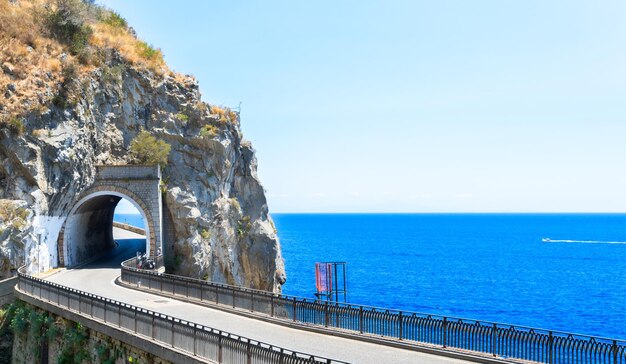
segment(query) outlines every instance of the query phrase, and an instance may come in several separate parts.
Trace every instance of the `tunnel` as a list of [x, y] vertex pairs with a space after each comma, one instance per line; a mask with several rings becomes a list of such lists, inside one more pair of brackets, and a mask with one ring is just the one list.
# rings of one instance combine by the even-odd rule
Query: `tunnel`
[[63, 261], [65, 266], [71, 268], [93, 261], [110, 251], [116, 246], [113, 234], [113, 223], [115, 210], [120, 200], [125, 199], [135, 206], [142, 215], [146, 232], [146, 247], [144, 251], [148, 251], [151, 243], [149, 229], [150, 227], [146, 213], [137, 202], [128, 196], [118, 192], [104, 191], [88, 195], [75, 204], [68, 217], [65, 224], [62, 248]]

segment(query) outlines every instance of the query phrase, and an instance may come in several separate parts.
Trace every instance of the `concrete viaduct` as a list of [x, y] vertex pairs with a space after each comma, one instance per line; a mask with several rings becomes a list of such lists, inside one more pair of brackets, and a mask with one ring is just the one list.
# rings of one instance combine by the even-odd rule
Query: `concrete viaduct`
[[[98, 166], [94, 184], [79, 196], [62, 226], [57, 241], [58, 265], [72, 268], [80, 265], [80, 269], [68, 269], [43, 279], [24, 266], [19, 271], [15, 295], [22, 300], [116, 338], [172, 362], [280, 363], [416, 363], [440, 364], [474, 362], [489, 363], [534, 362], [551, 363], [580, 362], [577, 358], [587, 358], [586, 363], [626, 364], [626, 341], [579, 335], [473, 320], [317, 301], [137, 269], [136, 262], [127, 259], [143, 248], [152, 256], [163, 249], [163, 209], [160, 188], [161, 173], [158, 166]], [[113, 216], [115, 208], [123, 197], [132, 203], [143, 216], [146, 235], [141, 236], [125, 231], [126, 238], [114, 237]], [[0, 282], [0, 299], [6, 299], [7, 288], [16, 284], [14, 279]], [[108, 253], [94, 264], [98, 253]]]

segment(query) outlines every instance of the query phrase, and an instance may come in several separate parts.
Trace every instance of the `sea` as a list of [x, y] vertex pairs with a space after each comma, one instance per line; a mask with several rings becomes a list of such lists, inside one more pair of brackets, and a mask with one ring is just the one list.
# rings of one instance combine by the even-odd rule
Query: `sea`
[[[283, 288], [283, 294], [309, 298], [315, 298], [315, 262], [346, 261], [347, 301], [356, 304], [494, 322], [609, 338], [626, 339], [626, 214], [272, 214], [280, 238], [287, 276], [287, 281]], [[114, 220], [143, 226], [142, 218], [136, 215], [116, 215]]]
[[313, 298], [315, 291], [315, 262], [345, 261], [347, 269], [347, 301], [364, 305], [503, 323], [611, 338], [626, 339], [626, 214], [272, 214], [279, 233], [288, 278], [283, 290], [285, 294]]
[[145, 225], [142, 216], [139, 214], [121, 214], [115, 213], [114, 216], [114, 221], [122, 223], [124, 223], [137, 227], [141, 228], [145, 228]]

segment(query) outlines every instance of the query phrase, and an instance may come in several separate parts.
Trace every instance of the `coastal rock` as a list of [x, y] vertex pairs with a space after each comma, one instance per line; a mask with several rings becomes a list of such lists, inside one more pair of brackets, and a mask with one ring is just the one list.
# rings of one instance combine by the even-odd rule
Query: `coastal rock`
[[[66, 104], [48, 102], [44, 110], [24, 114], [22, 134], [8, 128], [0, 128], [0, 198], [7, 210], [0, 218], [0, 276], [5, 276], [22, 264], [34, 262], [39, 257], [56, 257], [54, 250], [62, 225], [76, 202], [76, 198], [93, 183], [97, 165], [118, 165], [130, 163], [129, 144], [140, 131], [145, 130], [172, 145], [168, 164], [163, 170], [164, 194], [164, 214], [172, 227], [166, 236], [164, 249], [168, 267], [173, 273], [267, 290], [280, 291], [285, 275], [279, 241], [270, 216], [262, 186], [256, 174], [256, 160], [251, 145], [243, 139], [236, 112], [226, 119], [201, 100], [197, 81], [187, 76], [162, 75], [125, 63], [114, 54], [102, 66], [80, 72], [72, 82], [76, 90]], [[45, 85], [42, 94], [57, 95], [56, 84], [40, 81], [31, 85]], [[58, 262], [51, 258], [41, 269], [54, 267]], [[25, 221], [15, 224], [12, 217], [18, 213]], [[59, 75], [42, 73], [43, 78], [61, 79]], [[203, 128], [210, 128], [211, 133], [202, 133]], [[113, 67], [116, 71], [114, 77], [109, 75]]]

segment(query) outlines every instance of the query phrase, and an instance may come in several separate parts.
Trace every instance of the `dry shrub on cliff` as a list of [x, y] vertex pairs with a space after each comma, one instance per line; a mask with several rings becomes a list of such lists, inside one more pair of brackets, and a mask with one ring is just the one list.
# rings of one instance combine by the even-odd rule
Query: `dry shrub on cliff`
[[170, 153], [171, 147], [168, 143], [157, 139], [148, 132], [146, 131], [141, 131], [132, 141], [130, 147], [130, 153], [134, 163], [137, 164], [154, 165], [158, 164], [162, 166], [167, 165], [169, 153]]
[[201, 128], [199, 135], [204, 138], [211, 138], [215, 137], [218, 133], [218, 129], [216, 126], [212, 125], [206, 125]]
[[229, 122], [234, 123], [238, 120], [238, 114], [234, 111], [227, 107], [213, 105], [209, 105], [209, 110], [211, 114], [218, 116], [218, 120], [222, 123], [225, 124]]
[[12, 128], [12, 120], [21, 119], [32, 110], [38, 110], [42, 104], [49, 102], [44, 96], [45, 90], [53, 88], [55, 84], [60, 62], [57, 58], [63, 51], [62, 46], [54, 39], [48, 38], [42, 28], [40, 14], [42, 14], [44, 1], [36, 0], [11, 2], [4, 0], [0, 3], [0, 91], [4, 96], [0, 113], [0, 126]]
[[35, 18], [33, 15], [35, 8], [39, 6], [40, 2], [36, 1], [26, 2], [22, 4], [12, 4], [6, 0], [0, 1], [0, 33], [2, 37], [13, 38], [18, 40], [22, 43], [35, 46], [36, 41], [40, 36], [39, 28], [35, 22]]
[[160, 50], [154, 48], [147, 43], [136, 38], [131, 32], [127, 25], [126, 21], [116, 13], [111, 11], [104, 11], [100, 21], [92, 25], [93, 33], [91, 40], [93, 45], [103, 48], [111, 48], [116, 49], [121, 53], [122, 57], [132, 64], [143, 66], [158, 74], [162, 74], [166, 72], [167, 68]]
[[0, 200], [0, 225], [8, 225], [16, 229], [20, 229], [26, 224], [26, 220], [29, 214], [28, 210], [17, 206], [13, 202], [6, 200]]

